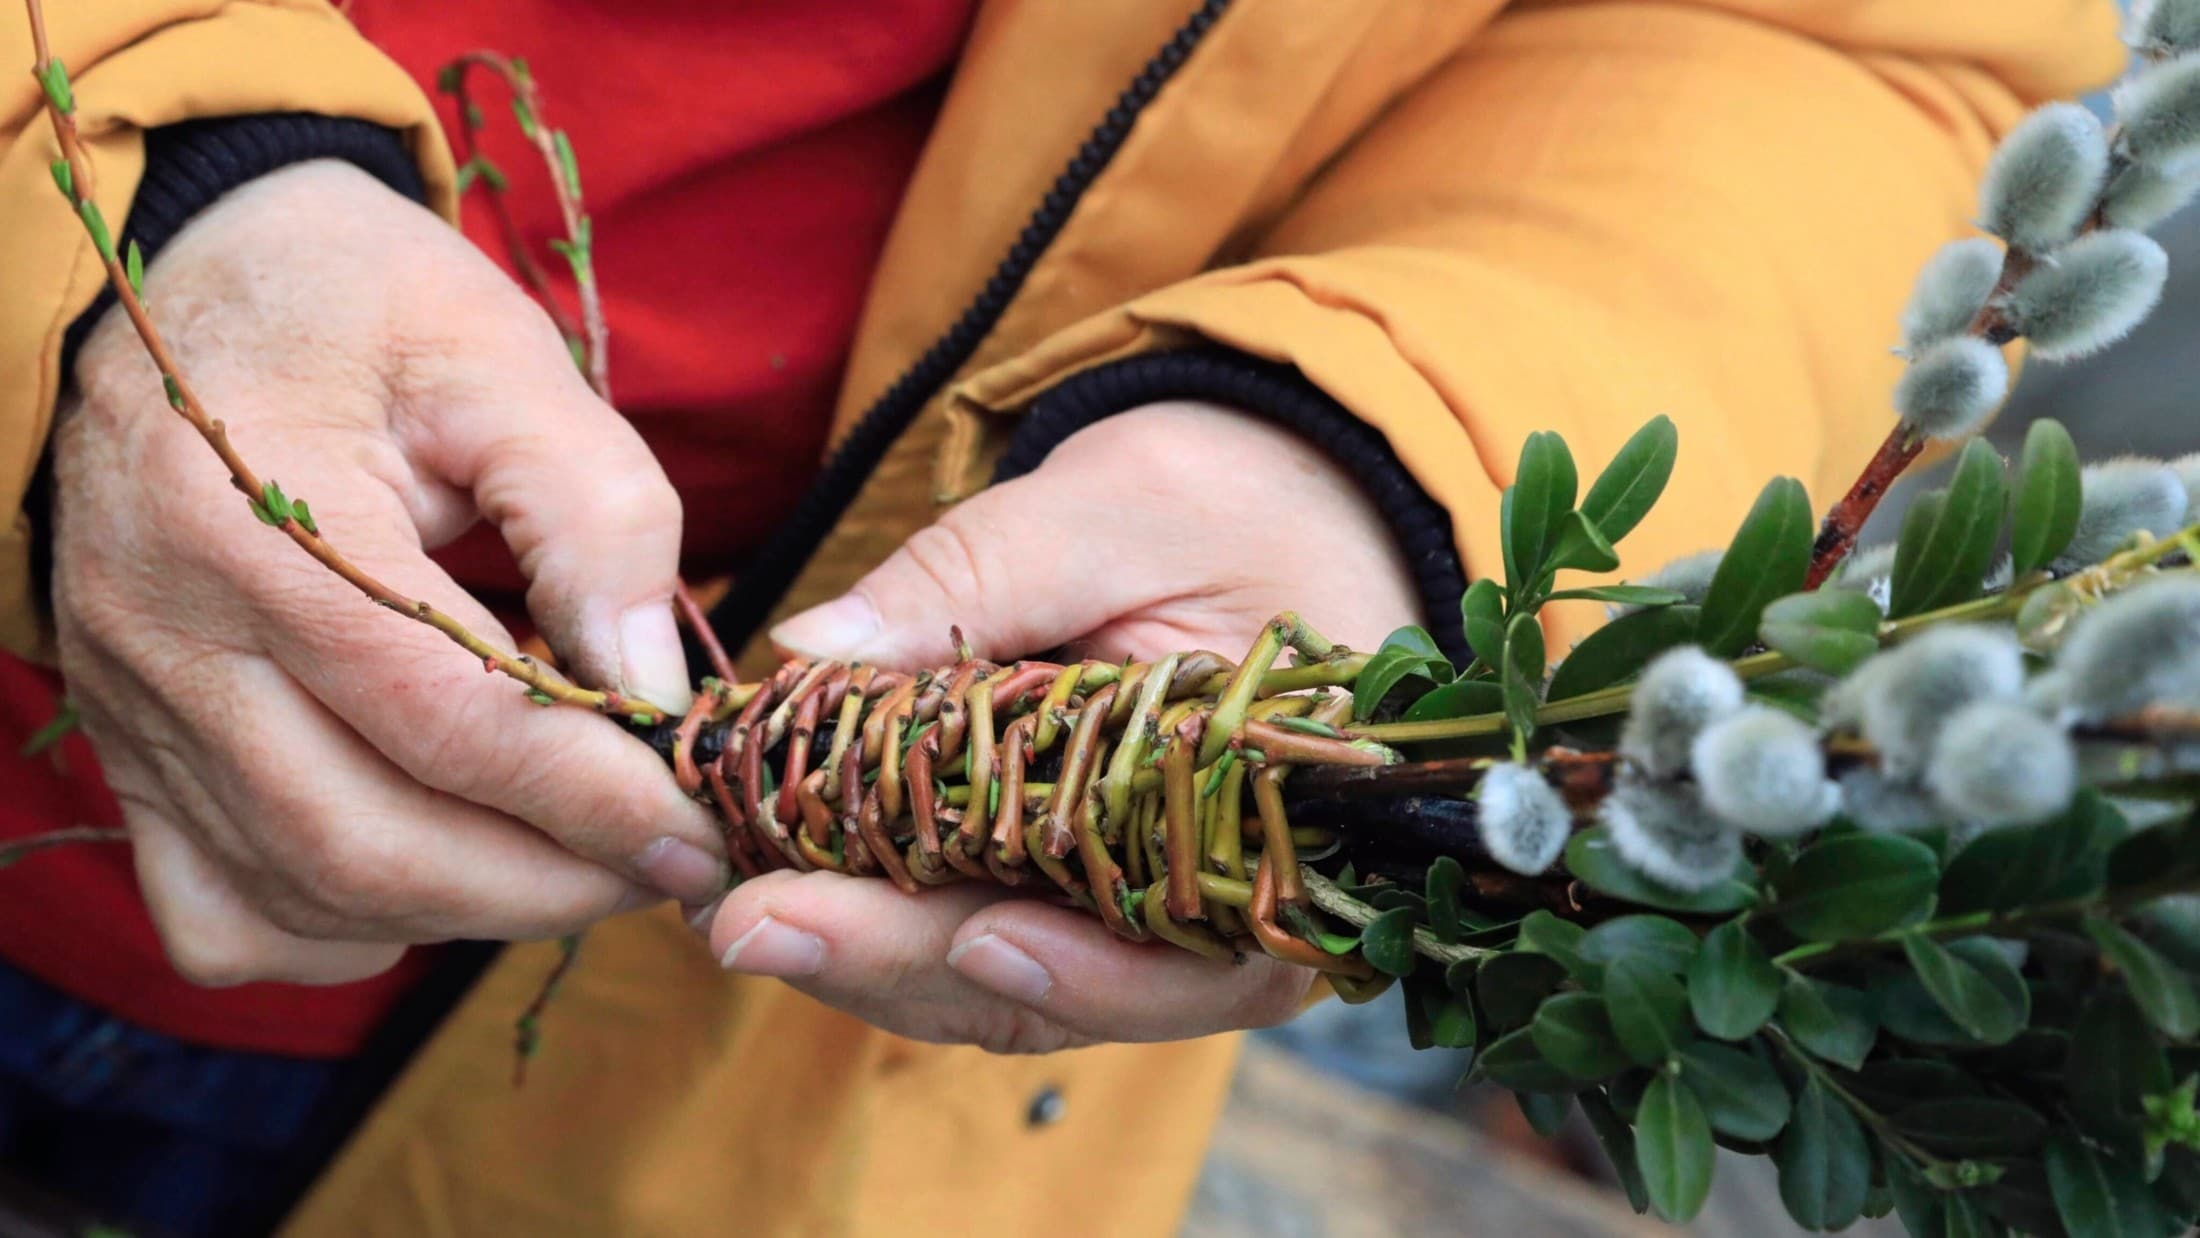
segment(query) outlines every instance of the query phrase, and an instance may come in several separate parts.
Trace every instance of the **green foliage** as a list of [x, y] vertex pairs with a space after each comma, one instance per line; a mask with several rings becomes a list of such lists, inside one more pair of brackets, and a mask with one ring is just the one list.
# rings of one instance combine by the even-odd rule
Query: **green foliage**
[[1844, 676], [1878, 651], [1882, 614], [1876, 602], [1867, 594], [1845, 589], [1827, 589], [1785, 596], [1765, 606], [1760, 619], [1759, 638], [1765, 646], [1812, 670]]
[[1936, 493], [1935, 501], [1911, 508], [1898, 540], [1891, 589], [1890, 617], [1899, 618], [1970, 600], [1980, 594], [2000, 532], [2006, 488], [2001, 460], [1989, 443], [1974, 439], [1962, 450], [1950, 486]]
[[1703, 601], [1697, 643], [1714, 656], [1731, 657], [1742, 652], [1755, 638], [1762, 612], [1773, 600], [1801, 589], [1808, 572], [1816, 520], [1801, 482], [1779, 477], [1767, 485], [1730, 543]]
[[2067, 430], [2057, 421], [2042, 418], [2028, 427], [2010, 496], [2010, 550], [2014, 575], [2023, 577], [2053, 561], [2069, 543], [2078, 526], [2082, 502], [2078, 452]]

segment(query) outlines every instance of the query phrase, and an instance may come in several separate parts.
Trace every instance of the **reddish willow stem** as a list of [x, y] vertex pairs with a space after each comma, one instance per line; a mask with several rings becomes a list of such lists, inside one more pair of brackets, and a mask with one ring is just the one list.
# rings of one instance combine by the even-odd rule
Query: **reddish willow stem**
[[[482, 662], [486, 670], [510, 676], [544, 699], [627, 716], [644, 725], [664, 719], [658, 707], [573, 685], [531, 658], [500, 649], [467, 629], [459, 620], [424, 601], [404, 595], [351, 562], [323, 537], [309, 514], [294, 514], [288, 502], [269, 502], [280, 490], [261, 480], [232, 445], [223, 422], [210, 416], [178, 366], [138, 293], [135, 279], [114, 246], [107, 226], [90, 194], [94, 176], [73, 118], [73, 102], [66, 110], [48, 87], [43, 104], [63, 156], [55, 175], [92, 237], [116, 297], [161, 376], [171, 406], [220, 459], [237, 491], [296, 545], [377, 604], [436, 629]], [[59, 75], [50, 51], [39, 0], [26, 0], [36, 56], [34, 72], [43, 87]]]
[[[453, 97], [457, 109], [462, 191], [469, 178], [483, 189], [512, 267], [556, 326], [595, 394], [607, 404], [612, 402], [609, 367], [609, 328], [593, 266], [592, 229], [579, 185], [577, 163], [565, 133], [546, 124], [539, 88], [522, 61], [493, 52], [475, 50], [460, 57], [444, 68], [439, 86]], [[479, 133], [486, 121], [467, 84], [476, 68], [499, 79], [511, 93], [515, 115], [523, 134], [542, 158], [551, 182], [565, 232], [561, 248], [573, 271], [580, 314], [578, 322], [558, 298], [545, 271], [530, 251], [511, 210], [504, 177], [480, 148]], [[730, 684], [736, 677], [734, 666], [684, 579], [676, 579], [674, 597], [677, 612], [694, 634], [711, 663], [713, 673]]]
[[[1845, 495], [1829, 510], [1816, 537], [1805, 589], [1817, 589], [1850, 553], [1862, 529], [1893, 484], [1923, 451], [1926, 439], [1905, 422], [1897, 422]], [[2006, 296], [2041, 262], [2038, 254], [2009, 244], [1996, 285], [1963, 333], [2000, 347], [2019, 337], [2003, 306]], [[2077, 234], [2086, 235], [2104, 226], [2105, 197], [2108, 189], [2130, 161], [2115, 155], [2102, 182], [2101, 194]], [[2109, 148], [2115, 150], [2121, 126], [2112, 126], [2105, 137]]]

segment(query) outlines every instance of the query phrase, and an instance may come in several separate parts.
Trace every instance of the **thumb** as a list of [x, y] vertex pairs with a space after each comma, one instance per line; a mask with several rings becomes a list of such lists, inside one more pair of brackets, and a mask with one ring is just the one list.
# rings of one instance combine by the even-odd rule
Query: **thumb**
[[1136, 605], [1127, 585], [1136, 575], [1116, 569], [1127, 537], [1124, 512], [1109, 513], [1113, 527], [1099, 522], [1104, 513], [1043, 470], [974, 495], [916, 534], [842, 596], [803, 612], [772, 628], [771, 639], [783, 650], [801, 655], [865, 661], [906, 670], [956, 661], [950, 627], [957, 627], [980, 656], [1003, 660], [1039, 652], [1092, 632]]
[[498, 528], [529, 581], [527, 608], [544, 637], [576, 678], [592, 686], [608, 686], [678, 714], [690, 706], [693, 692], [672, 608], [682, 529], [682, 503], [657, 461], [628, 421], [597, 398], [566, 364], [541, 392], [517, 393], [507, 388], [461, 415], [445, 417], [442, 438], [458, 484], [469, 487], [481, 514]]

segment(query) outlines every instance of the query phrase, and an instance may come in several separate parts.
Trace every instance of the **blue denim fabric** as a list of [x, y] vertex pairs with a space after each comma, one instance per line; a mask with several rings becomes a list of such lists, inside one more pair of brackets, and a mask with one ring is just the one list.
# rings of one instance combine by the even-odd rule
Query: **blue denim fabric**
[[266, 1193], [286, 1183], [279, 1167], [344, 1063], [217, 1050], [194, 1046], [120, 1021], [0, 962], [0, 1159], [13, 1173], [140, 1235], [235, 1235], [267, 1212]]

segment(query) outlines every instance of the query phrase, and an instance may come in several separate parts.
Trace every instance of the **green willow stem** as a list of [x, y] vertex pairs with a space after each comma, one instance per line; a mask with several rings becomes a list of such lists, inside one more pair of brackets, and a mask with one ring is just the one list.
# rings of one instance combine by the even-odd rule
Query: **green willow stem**
[[[1302, 867], [1302, 878], [1309, 896], [1319, 909], [1363, 930], [1381, 914], [1371, 906], [1352, 897], [1336, 884], [1312, 869]], [[1416, 953], [1448, 966], [1463, 961], [1487, 959], [1508, 952], [1501, 950], [1444, 943], [1425, 927], [1414, 929], [1413, 942]]]
[[1923, 1149], [1901, 1133], [1884, 1116], [1836, 1082], [1823, 1066], [1802, 1049], [1780, 1027], [1768, 1025], [1764, 1032], [1802, 1070], [1851, 1110], [1857, 1118], [1886, 1144], [1921, 1168], [1952, 1169], [1952, 1164]]
[[1776, 966], [1791, 968], [1895, 948], [1914, 937], [1955, 938], [2023, 929], [2098, 913], [2114, 914], [2164, 897], [2200, 892], [2200, 877], [2185, 878], [2132, 887], [2104, 899], [2096, 894], [2028, 907], [1971, 913], [1929, 921], [1853, 941], [1808, 943], [1791, 949], [1773, 958]]
[[[2187, 541], [2200, 541], [2200, 524], [2172, 536], [2119, 554], [2094, 567], [2060, 580], [2043, 575], [2018, 582], [1998, 593], [1881, 624], [1877, 636], [1882, 644], [1896, 642], [1922, 629], [1943, 623], [2013, 618], [2027, 596], [2041, 587], [2061, 582], [2080, 594], [2103, 593], [2122, 587], [2169, 556], [2184, 550]], [[1502, 712], [1457, 718], [1405, 723], [1387, 723], [1346, 727], [1345, 736], [1399, 744], [1505, 735], [1510, 725]], [[1633, 690], [1633, 683], [1624, 683], [1542, 706], [1535, 712], [1538, 726], [1586, 720], [1624, 713]], [[1796, 667], [1795, 661], [1773, 650], [1738, 658], [1729, 665], [1745, 681]]]

